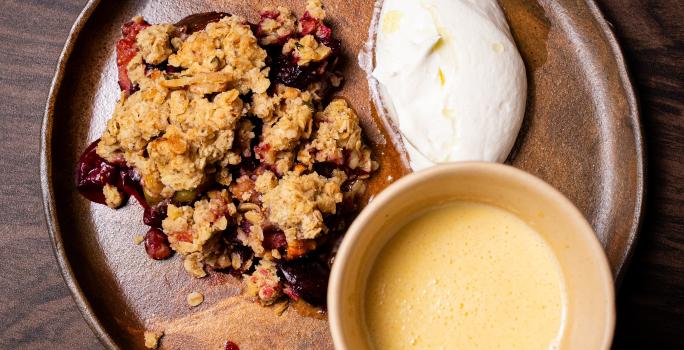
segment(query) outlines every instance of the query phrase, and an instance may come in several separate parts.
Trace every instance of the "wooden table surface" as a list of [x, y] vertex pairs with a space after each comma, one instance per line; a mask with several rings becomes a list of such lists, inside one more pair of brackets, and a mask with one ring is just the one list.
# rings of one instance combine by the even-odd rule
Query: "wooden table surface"
[[[71, 26], [87, 0], [3, 0], [0, 4], [0, 161], [2, 176], [0, 184], [0, 349], [98, 349], [102, 348], [79, 313], [57, 268], [43, 215], [38, 169], [40, 129], [45, 101], [58, 57]], [[645, 138], [647, 144], [648, 186], [645, 220], [637, 247], [618, 295], [618, 317], [614, 348], [684, 349], [684, 2], [680, 0], [599, 0], [599, 5], [613, 25], [623, 49], [640, 99]]]

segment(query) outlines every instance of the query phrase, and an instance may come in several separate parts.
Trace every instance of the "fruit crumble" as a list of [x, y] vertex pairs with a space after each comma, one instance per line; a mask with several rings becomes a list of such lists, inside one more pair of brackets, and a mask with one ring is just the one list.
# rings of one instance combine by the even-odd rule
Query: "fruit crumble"
[[[239, 16], [216, 12], [192, 15], [174, 24], [151, 24], [138, 16], [122, 26], [122, 38], [115, 44], [121, 96], [102, 135], [81, 156], [77, 170], [77, 189], [89, 200], [118, 209], [133, 195], [145, 210], [143, 222], [150, 227], [143, 241], [148, 256], [161, 261], [176, 253], [182, 257], [185, 270], [194, 277], [202, 278], [212, 271], [223, 271], [244, 277], [247, 293], [266, 306], [288, 298], [324, 307], [328, 274], [336, 248], [358, 209], [358, 201], [366, 186], [365, 182], [378, 167], [364, 139], [358, 116], [346, 100], [331, 97], [343, 80], [337, 69], [341, 45], [326, 22], [326, 13], [319, 0], [309, 0], [306, 12], [299, 19], [285, 7], [262, 9], [258, 23], [251, 23]], [[197, 295], [188, 304], [199, 304]]]

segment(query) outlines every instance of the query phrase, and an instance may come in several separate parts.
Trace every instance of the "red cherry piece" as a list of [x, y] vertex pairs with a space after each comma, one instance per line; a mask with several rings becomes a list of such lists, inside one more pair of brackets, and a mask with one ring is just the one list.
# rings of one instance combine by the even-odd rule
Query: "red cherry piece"
[[156, 228], [151, 228], [147, 233], [144, 238], [144, 243], [145, 249], [147, 253], [152, 259], [159, 260], [163, 260], [169, 258], [173, 252], [170, 246], [166, 235], [160, 230]]
[[116, 45], [117, 59], [117, 63], [119, 78], [119, 84], [122, 91], [133, 92], [134, 87], [128, 75], [127, 68], [128, 63], [134, 58], [138, 51], [136, 40], [137, 34], [143, 29], [150, 25], [145, 21], [139, 22], [131, 21], [126, 23], [122, 27], [122, 32], [123, 38], [118, 41]]

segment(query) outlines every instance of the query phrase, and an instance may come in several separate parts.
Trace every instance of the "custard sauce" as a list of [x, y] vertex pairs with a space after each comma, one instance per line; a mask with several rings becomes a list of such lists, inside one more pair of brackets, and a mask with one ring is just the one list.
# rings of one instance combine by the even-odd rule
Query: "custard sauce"
[[378, 256], [370, 275], [364, 301], [366, 327], [376, 350], [407, 349], [555, 349], [562, 336], [565, 295], [560, 267], [551, 249], [537, 232], [512, 213], [490, 205], [460, 201], [430, 211], [418, 217], [400, 229]]

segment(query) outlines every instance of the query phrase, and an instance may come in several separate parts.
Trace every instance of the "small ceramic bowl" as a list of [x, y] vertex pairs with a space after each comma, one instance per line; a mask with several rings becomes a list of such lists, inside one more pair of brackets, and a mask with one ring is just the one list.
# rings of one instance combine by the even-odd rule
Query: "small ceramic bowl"
[[454, 200], [467, 200], [486, 203], [505, 209], [517, 215], [542, 235], [553, 251], [560, 265], [567, 295], [565, 323], [560, 349], [608, 349], [611, 345], [615, 320], [613, 279], [604, 252], [591, 227], [576, 207], [556, 189], [534, 176], [510, 166], [490, 163], [454, 163], [439, 166], [404, 177], [378, 195], [362, 212], [351, 226], [337, 254], [330, 278], [328, 293], [329, 321], [335, 347], [339, 350], [360, 350], [372, 348], [365, 326], [363, 304], [367, 278], [377, 256], [383, 247], [412, 214]]

